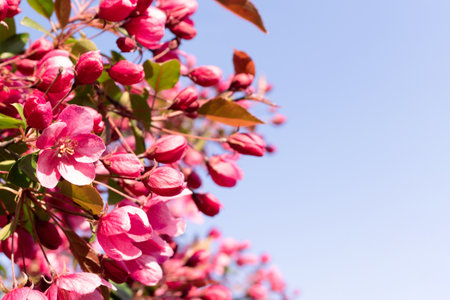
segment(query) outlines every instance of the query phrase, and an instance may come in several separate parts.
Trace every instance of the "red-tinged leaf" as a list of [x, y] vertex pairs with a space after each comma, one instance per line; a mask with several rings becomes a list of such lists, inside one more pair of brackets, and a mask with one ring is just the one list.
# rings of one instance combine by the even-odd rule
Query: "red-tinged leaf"
[[74, 232], [68, 229], [64, 229], [64, 232], [69, 242], [69, 246], [71, 251], [75, 258], [78, 262], [82, 270], [86, 272], [101, 274], [101, 267], [99, 259], [98, 254], [92, 247], [89, 243], [80, 237]]
[[218, 98], [209, 101], [200, 107], [197, 113], [205, 115], [208, 119], [226, 124], [232, 126], [236, 127], [245, 126], [252, 126], [258, 124], [264, 124], [264, 122], [260, 120], [248, 112], [245, 108], [238, 104], [233, 102], [228, 101], [222, 98]]
[[55, 0], [55, 12], [58, 20], [62, 28], [64, 28], [67, 23], [68, 23], [71, 11], [71, 1], [69, 0]]
[[280, 107], [280, 106], [263, 97], [256, 95], [250, 95], [245, 98], [245, 100], [250, 100], [263, 103], [268, 105], [272, 107]]
[[242, 51], [236, 50], [234, 50], [233, 61], [235, 72], [235, 74], [246, 73], [250, 74], [255, 75], [255, 65], [253, 61], [248, 54]]
[[94, 187], [89, 185], [81, 186], [74, 185], [67, 181], [62, 181], [59, 185], [61, 192], [71, 199], [85, 210], [90, 212], [95, 215], [99, 215], [103, 210], [104, 203], [98, 191]]
[[215, 0], [223, 6], [232, 12], [255, 25], [262, 31], [267, 34], [267, 31], [265, 27], [262, 19], [258, 11], [251, 1], [247, 0]]

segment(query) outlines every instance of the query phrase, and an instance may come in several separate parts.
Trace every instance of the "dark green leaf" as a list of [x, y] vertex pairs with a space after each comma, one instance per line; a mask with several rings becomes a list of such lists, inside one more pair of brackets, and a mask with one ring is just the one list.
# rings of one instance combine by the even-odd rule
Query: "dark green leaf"
[[90, 212], [95, 215], [98, 215], [102, 213], [104, 204], [102, 199], [98, 191], [94, 187], [90, 185], [80, 186], [74, 185], [67, 181], [63, 181], [58, 184], [62, 194], [63, 193], [84, 209]]
[[37, 182], [36, 173], [36, 167], [38, 155], [37, 153], [32, 153], [20, 158], [11, 168], [8, 175], [7, 180], [12, 183], [20, 187], [26, 188], [29, 187], [32, 182]]
[[[124, 197], [108, 189], [108, 204], [116, 204], [118, 203], [124, 199]], [[121, 188], [117, 182], [115, 180], [109, 179], [108, 181], [108, 185], [118, 190], [121, 190]]]
[[6, 240], [10, 235], [11, 237], [12, 231], [12, 223], [9, 223], [3, 227], [0, 231], [0, 240], [2, 241]]
[[64, 28], [67, 23], [68, 23], [71, 11], [71, 1], [69, 0], [55, 0], [55, 13], [58, 20], [62, 28]]
[[[16, 207], [16, 202], [15, 200], [16, 196], [17, 195], [9, 191], [3, 189], [1, 190], [0, 191], [0, 198], [7, 211], [13, 215]], [[3, 215], [7, 214], [3, 207], [1, 205], [0, 207], [0, 214]]]
[[146, 148], [145, 147], [145, 141], [143, 137], [143, 132], [138, 128], [137, 123], [134, 119], [130, 122], [130, 126], [132, 130], [133, 134], [135, 138], [135, 154], [140, 154], [144, 152], [145, 152]]
[[25, 46], [29, 38], [29, 34], [27, 33], [22, 33], [20, 34], [16, 34], [9, 37], [4, 41], [0, 44], [0, 58], [5, 59], [3, 58], [8, 58], [20, 53], [23, 52]]
[[258, 124], [264, 124], [264, 122], [255, 117], [251, 114], [243, 107], [236, 103], [228, 101], [222, 98], [217, 98], [207, 102], [199, 108], [198, 113], [205, 115], [209, 119], [226, 124], [232, 126], [236, 127], [243, 126], [252, 126]]
[[136, 118], [141, 121], [147, 131], [149, 130], [151, 122], [151, 110], [149, 106], [147, 101], [148, 97], [149, 96], [147, 91], [144, 92], [144, 93], [140, 95], [136, 94], [131, 94], [130, 97], [131, 106], [133, 110], [133, 112]]
[[268, 33], [265, 27], [262, 19], [258, 11], [251, 1], [247, 0], [215, 0], [229, 10], [240, 17], [256, 25], [259, 29], [265, 33]]
[[54, 5], [52, 1], [53, 0], [28, 0], [29, 5], [37, 12], [43, 16], [49, 19], [50, 18], [52, 14], [54, 9]]
[[160, 91], [173, 88], [178, 81], [180, 76], [180, 64], [178, 60], [173, 59], [162, 63], [155, 63], [149, 60], [144, 63], [145, 78], [149, 84], [155, 91], [156, 93]]
[[71, 52], [77, 57], [84, 53], [89, 51], [93, 51], [97, 50], [96, 44], [87, 39], [83, 38], [79, 40], [72, 46], [72, 48]]
[[11, 36], [15, 35], [16, 31], [16, 28], [14, 18], [7, 18], [3, 20], [8, 26], [8, 27], [0, 25], [0, 43], [1, 43]]
[[38, 30], [51, 36], [50, 32], [46, 30], [43, 26], [28, 17], [24, 17], [21, 22], [20, 24], [34, 29]]

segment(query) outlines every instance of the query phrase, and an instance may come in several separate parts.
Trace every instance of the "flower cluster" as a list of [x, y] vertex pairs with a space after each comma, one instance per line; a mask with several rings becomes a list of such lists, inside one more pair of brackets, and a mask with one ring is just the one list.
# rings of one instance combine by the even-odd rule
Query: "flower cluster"
[[[27, 17], [22, 23], [46, 32], [44, 36], [26, 44], [29, 35], [15, 33], [14, 16], [20, 16], [20, 0], [0, 0], [0, 24], [2, 31], [0, 53], [0, 242], [2, 253], [12, 261], [12, 288], [0, 284], [6, 299], [98, 299], [116, 297], [126, 291], [136, 297], [170, 299], [230, 299], [236, 295], [265, 300], [274, 292], [286, 297], [285, 285], [278, 271], [267, 267], [268, 257], [245, 254], [249, 244], [221, 238], [216, 229], [205, 239], [182, 245], [178, 237], [185, 233], [189, 221], [194, 222], [219, 214], [226, 203], [203, 188], [205, 179], [227, 189], [236, 186], [244, 174], [238, 163], [243, 155], [259, 157], [276, 151], [257, 130], [264, 122], [252, 114], [253, 106], [267, 106], [266, 122], [278, 126], [286, 120], [277, 111], [277, 106], [265, 97], [272, 87], [262, 78], [256, 80], [255, 64], [247, 53], [235, 50], [233, 56], [234, 72], [227, 79], [217, 65], [197, 65], [194, 56], [181, 50], [182, 41], [195, 38], [197, 32], [192, 17], [199, 5], [195, 0], [102, 0], [96, 6], [89, 0], [71, 2], [36, 0], [32, 6], [38, 13], [52, 20], [50, 32]], [[82, 33], [85, 27], [116, 38], [117, 50], [100, 49]], [[255, 267], [240, 293], [224, 280], [233, 268], [244, 270], [248, 266]], [[25, 273], [24, 280], [18, 281], [15, 272], [17, 266]]]

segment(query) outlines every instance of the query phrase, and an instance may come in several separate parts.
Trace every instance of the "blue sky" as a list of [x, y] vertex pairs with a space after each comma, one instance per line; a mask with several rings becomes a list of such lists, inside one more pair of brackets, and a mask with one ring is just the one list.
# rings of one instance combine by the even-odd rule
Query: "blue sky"
[[233, 48], [248, 52], [256, 63], [258, 75], [264, 74], [275, 86], [271, 99], [282, 106], [288, 120], [284, 127], [263, 129], [268, 140], [276, 144], [279, 150], [276, 155], [262, 158], [244, 158], [241, 164], [245, 171], [245, 178], [235, 189], [211, 188], [226, 207], [218, 217], [208, 220], [206, 226], [219, 226], [226, 235], [252, 240], [255, 252], [268, 251], [284, 274], [290, 288], [300, 288], [303, 300], [450, 300], [450, 84], [450, 1], [389, 0], [367, 1], [356, 0], [274, 1], [253, 0], [262, 15], [269, 33], [265, 35], [253, 26], [228, 12], [212, 0], [199, 0], [199, 9], [194, 18], [198, 31], [198, 38], [183, 44], [182, 49], [197, 55], [199, 64], [217, 64], [229, 75], [232, 71], [231, 57]]

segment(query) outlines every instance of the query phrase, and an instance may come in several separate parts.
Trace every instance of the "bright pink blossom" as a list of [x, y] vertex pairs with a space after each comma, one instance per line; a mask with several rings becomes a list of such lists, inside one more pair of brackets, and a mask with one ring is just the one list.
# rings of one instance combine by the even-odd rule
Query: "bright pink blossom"
[[21, 287], [23, 288], [18, 288], [14, 289], [8, 293], [3, 297], [3, 300], [17, 300], [21, 299], [32, 300], [48, 300], [47, 296], [45, 296], [42, 292], [35, 290], [32, 289], [28, 287]]
[[116, 40], [116, 43], [119, 49], [123, 52], [133, 52], [136, 47], [136, 43], [132, 38], [128, 37], [121, 37]]
[[196, 0], [160, 0], [159, 8], [165, 12], [169, 20], [174, 23], [178, 22], [191, 15], [197, 10], [198, 4]]
[[236, 185], [237, 181], [243, 178], [243, 173], [241, 169], [237, 165], [234, 161], [224, 159], [224, 155], [220, 156], [214, 156], [210, 157], [207, 165], [208, 167], [208, 171], [211, 177], [216, 184], [220, 186], [227, 187], [232, 187]]
[[263, 139], [257, 135], [253, 133], [235, 133], [229, 137], [228, 137], [227, 141], [229, 146], [236, 151], [242, 154], [257, 156], [263, 156], [265, 152], [266, 145]]
[[267, 288], [263, 285], [259, 283], [255, 283], [250, 287], [248, 291], [248, 295], [253, 299], [258, 300], [267, 299], [268, 297], [268, 292]]
[[150, 159], [155, 159], [159, 162], [164, 163], [172, 163], [176, 162], [181, 159], [187, 147], [187, 142], [186, 138], [180, 135], [167, 135], [160, 138], [148, 148], [147, 152]]
[[158, 9], [153, 7], [149, 7], [142, 16], [134, 17], [124, 25], [130, 36], [135, 36], [136, 40], [141, 44], [146, 47], [150, 49], [154, 49], [159, 47], [158, 42], [163, 38], [165, 31], [166, 15], [162, 11]]
[[71, 86], [74, 75], [73, 64], [69, 58], [69, 52], [62, 50], [54, 50], [47, 53], [42, 59], [39, 63], [37, 69], [36, 74], [39, 76], [40, 80], [39, 84], [37, 86], [40, 90], [45, 92], [49, 88], [49, 92], [56, 93], [66, 89], [66, 88]]
[[140, 176], [141, 172], [144, 171], [144, 166], [140, 161], [135, 154], [129, 153], [115, 153], [111, 155], [104, 158], [103, 162], [107, 165], [110, 170], [116, 174], [124, 176], [132, 177], [136, 177]]
[[68, 181], [77, 185], [86, 185], [92, 182], [95, 177], [95, 168], [93, 163], [99, 159], [105, 149], [105, 145], [102, 139], [91, 132], [93, 130], [94, 122], [91, 114], [86, 108], [74, 105], [70, 105], [61, 112], [56, 123], [54, 123], [45, 129], [37, 140], [36, 145], [38, 148], [44, 150], [40, 153], [37, 165], [37, 178], [44, 187], [51, 188], [56, 186], [61, 176]]
[[101, 75], [103, 70], [103, 59], [101, 55], [100, 56], [100, 51], [89, 51], [82, 54], [79, 59], [75, 67], [76, 75], [76, 82], [80, 84], [91, 84], [95, 82]]
[[222, 73], [221, 69], [216, 66], [212, 66], [209, 65], [205, 66], [201, 66], [194, 69], [188, 74], [189, 78], [197, 84], [204, 87], [208, 87], [213, 86], [219, 83], [221, 79], [222, 75]]
[[8, 18], [12, 18], [13, 17], [22, 11], [23, 10], [19, 7], [21, 0], [7, 0], [8, 5], [8, 9], [7, 16]]
[[43, 129], [47, 127], [51, 124], [53, 115], [52, 111], [52, 107], [50, 103], [45, 100], [45, 98], [41, 95], [35, 94], [31, 94], [27, 99], [24, 105], [24, 115], [26, 119], [28, 125], [33, 128], [39, 129]]
[[175, 97], [174, 101], [170, 107], [170, 109], [177, 110], [182, 110], [188, 112], [192, 112], [197, 110], [199, 106], [199, 104], [197, 100], [198, 98], [198, 93], [195, 87], [190, 86], [180, 91], [180, 93]]
[[206, 300], [231, 300], [232, 298], [232, 294], [229, 288], [226, 287], [222, 285], [216, 284], [215, 284], [206, 288], [204, 291], [203, 299]]
[[54, 46], [52, 42], [45, 38], [40, 38], [32, 42], [30, 46], [26, 52], [29, 53], [33, 53], [28, 58], [32, 60], [38, 60], [44, 57], [46, 54], [54, 49]]
[[186, 40], [190, 40], [194, 38], [196, 36], [197, 32], [194, 26], [194, 22], [190, 19], [189, 18], [185, 18], [185, 19], [181, 21], [175, 25], [170, 27], [171, 32], [175, 34], [177, 36], [181, 38]]
[[207, 194], [193, 194], [193, 199], [199, 210], [206, 215], [212, 217], [216, 215], [220, 212], [221, 207], [223, 206], [219, 200], [216, 197], [209, 193], [205, 193]]
[[8, 10], [8, 4], [7, 0], [0, 0], [0, 21], [2, 21], [6, 18]]
[[123, 20], [130, 15], [133, 10], [135, 9], [137, 2], [136, 0], [101, 0], [99, 7], [98, 17], [105, 20], [109, 21], [118, 22]]
[[121, 84], [126, 85], [131, 85], [136, 84], [140, 82], [144, 79], [144, 71], [142, 65], [138, 65], [126, 60], [122, 60], [117, 63], [109, 70], [109, 74], [113, 80]]
[[165, 196], [173, 196], [177, 195], [181, 193], [185, 187], [184, 179], [184, 175], [179, 171], [169, 167], [164, 166], [156, 168], [149, 176], [146, 182], [151, 191], [158, 195]]

